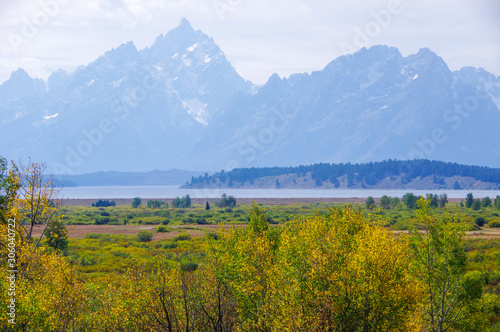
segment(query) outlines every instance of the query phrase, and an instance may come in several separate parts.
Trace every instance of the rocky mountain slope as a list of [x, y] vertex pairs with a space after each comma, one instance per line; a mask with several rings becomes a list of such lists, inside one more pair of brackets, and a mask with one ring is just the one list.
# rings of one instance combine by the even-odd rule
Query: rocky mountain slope
[[184, 18], [177, 28], [157, 38], [150, 47], [138, 51], [131, 41], [109, 51], [88, 65], [77, 68], [74, 72], [56, 71], [46, 81], [30, 78], [22, 68], [14, 72], [9, 80], [0, 85], [0, 155], [15, 160], [28, 158], [48, 162], [51, 172], [69, 174], [99, 171], [147, 171], [173, 168], [210, 171], [252, 166], [282, 166], [328, 162], [359, 162], [419, 158], [500, 167], [500, 78], [481, 69], [467, 67], [453, 73], [438, 55], [425, 48], [404, 58], [395, 47], [377, 46], [335, 59], [319, 72], [295, 74], [283, 79], [274, 73], [260, 90], [239, 76], [212, 38], [193, 28]]

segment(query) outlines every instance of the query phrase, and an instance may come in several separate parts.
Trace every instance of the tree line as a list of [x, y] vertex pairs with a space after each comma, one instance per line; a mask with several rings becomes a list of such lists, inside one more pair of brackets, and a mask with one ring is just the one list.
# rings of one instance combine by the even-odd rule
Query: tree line
[[[432, 176], [435, 183], [444, 184], [443, 178], [455, 176], [471, 177], [479, 181], [500, 184], [500, 169], [478, 166], [471, 166], [448, 162], [425, 160], [411, 160], [405, 161], [389, 159], [385, 161], [355, 164], [347, 163], [332, 164], [328, 163], [321, 163], [305, 166], [287, 167], [239, 168], [229, 171], [222, 170], [212, 175], [206, 173], [202, 176], [192, 177], [189, 185], [219, 183], [224, 183], [231, 187], [236, 182], [242, 184], [246, 182], [252, 183], [258, 178], [283, 175], [296, 174], [300, 177], [310, 173], [317, 185], [321, 185], [324, 181], [329, 181], [333, 184], [338, 184], [338, 177], [347, 175], [348, 186], [353, 186], [355, 182], [363, 182], [369, 185], [375, 185], [382, 179], [393, 176], [403, 176], [403, 180], [409, 182], [418, 177]], [[454, 189], [460, 189], [460, 185], [456, 184]]]

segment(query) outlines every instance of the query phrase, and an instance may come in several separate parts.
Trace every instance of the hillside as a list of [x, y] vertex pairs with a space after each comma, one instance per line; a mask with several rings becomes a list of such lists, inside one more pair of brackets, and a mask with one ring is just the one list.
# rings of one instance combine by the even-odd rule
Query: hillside
[[500, 169], [426, 160], [399, 161], [393, 160], [388, 160], [382, 162], [355, 164], [329, 164], [323, 163], [306, 166], [290, 167], [255, 168], [245, 168], [235, 169], [229, 172], [221, 171], [210, 176], [206, 174], [192, 179], [184, 188], [292, 188], [322, 188], [326, 189], [335, 188], [406, 189], [500, 189]]

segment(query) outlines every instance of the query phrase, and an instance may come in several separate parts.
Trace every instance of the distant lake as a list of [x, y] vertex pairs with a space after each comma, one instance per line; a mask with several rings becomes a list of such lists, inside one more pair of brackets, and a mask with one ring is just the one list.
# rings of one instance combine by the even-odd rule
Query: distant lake
[[183, 196], [189, 194], [191, 198], [219, 198], [223, 193], [234, 196], [236, 198], [352, 198], [354, 197], [365, 198], [370, 196], [375, 197], [382, 197], [384, 194], [392, 197], [401, 197], [406, 193], [411, 192], [417, 195], [424, 195], [428, 193], [439, 194], [446, 193], [449, 198], [465, 198], [468, 193], [472, 192], [475, 198], [482, 198], [487, 196], [493, 198], [500, 194], [500, 190], [440, 190], [382, 189], [181, 189], [177, 186], [83, 186], [79, 187], [71, 187], [63, 188], [60, 194], [60, 198], [81, 199], [111, 199], [140, 197], [143, 198], [165, 198], [169, 199]]

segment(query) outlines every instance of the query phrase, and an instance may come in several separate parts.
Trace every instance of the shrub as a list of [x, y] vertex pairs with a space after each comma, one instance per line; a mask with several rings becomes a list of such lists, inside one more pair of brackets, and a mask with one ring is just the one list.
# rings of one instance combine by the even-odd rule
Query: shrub
[[484, 217], [480, 216], [479, 216], [475, 218], [475, 223], [480, 227], [484, 226], [485, 222], [486, 224], [486, 219]]
[[177, 247], [178, 246], [176, 242], [167, 242], [169, 243], [165, 243], [162, 247], [164, 249], [172, 249]]
[[164, 202], [157, 200], [148, 200], [147, 205], [148, 208], [161, 208], [161, 207], [164, 203]]
[[153, 233], [151, 231], [145, 230], [141, 230], [137, 235], [137, 240], [140, 242], [147, 242], [151, 241], [153, 237]]
[[92, 204], [93, 207], [101, 207], [116, 206], [116, 205], [115, 201], [111, 201], [111, 202], [107, 200], [98, 200], [97, 202], [93, 203]]
[[161, 223], [159, 221], [151, 220], [146, 220], [144, 223], [147, 225], [157, 225]]
[[490, 221], [488, 224], [489, 227], [492, 228], [500, 228], [500, 220], [493, 220], [495, 221]]
[[80, 258], [80, 265], [83, 266], [91, 266], [96, 264], [97, 262], [97, 258], [95, 255], [91, 255], [84, 253]]
[[479, 199], [475, 199], [477, 200], [474, 200], [471, 206], [472, 210], [477, 211], [481, 209], [481, 200]]
[[182, 262], [181, 265], [181, 270], [187, 272], [191, 272], [195, 271], [198, 267], [198, 264], [194, 262]]
[[493, 271], [488, 277], [488, 283], [492, 285], [496, 285], [500, 283], [500, 271]]
[[104, 235], [105, 234], [95, 233], [87, 233], [86, 235], [85, 233], [85, 238], [88, 239], [92, 239], [96, 240], [100, 238], [100, 237]]
[[215, 240], [218, 240], [218, 236], [217, 233], [211, 232], [210, 232], [206, 234], [206, 237], [211, 238]]
[[108, 224], [110, 220], [110, 218], [109, 217], [99, 217], [95, 220], [95, 224], [97, 225], [101, 225]]
[[492, 200], [488, 197], [484, 197], [481, 201], [481, 206], [485, 208], [490, 207], [492, 207]]
[[156, 228], [156, 232], [161, 233], [163, 233], [170, 232], [170, 228], [165, 226], [159, 226]]
[[174, 237], [173, 241], [177, 242], [178, 241], [188, 241], [192, 239], [191, 235], [188, 233], [183, 232]]
[[165, 219], [160, 222], [164, 225], [168, 225], [170, 222], [170, 220], [169, 219]]
[[205, 218], [201, 217], [200, 217], [196, 219], [196, 223], [202, 225], [207, 224], [207, 222]]
[[394, 224], [392, 225], [392, 229], [395, 230], [411, 230], [414, 228], [415, 224], [409, 220], [399, 220]]

